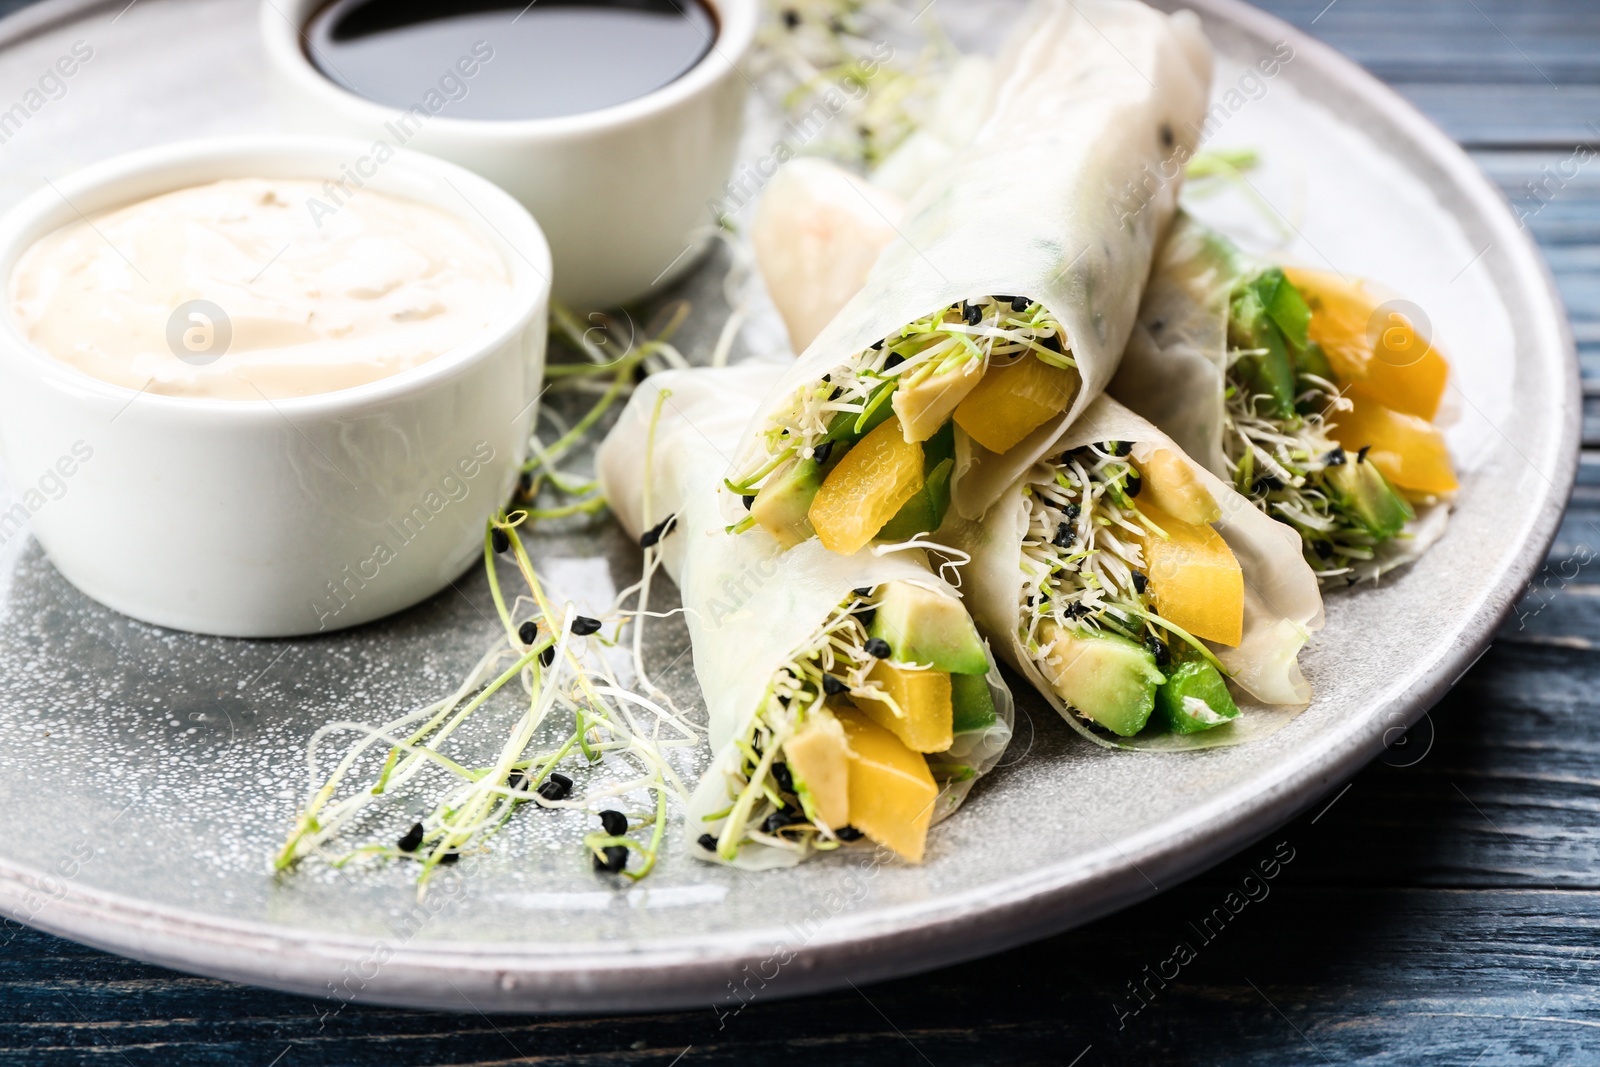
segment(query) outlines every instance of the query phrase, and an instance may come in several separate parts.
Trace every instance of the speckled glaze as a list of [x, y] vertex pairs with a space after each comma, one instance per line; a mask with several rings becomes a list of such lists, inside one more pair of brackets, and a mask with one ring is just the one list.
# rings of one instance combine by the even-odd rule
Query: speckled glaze
[[[0, 814], [24, 832], [0, 838], [0, 905], [15, 919], [112, 950], [192, 971], [332, 997], [460, 1010], [595, 1010], [701, 1006], [725, 1015], [745, 1002], [900, 974], [1000, 949], [1110, 912], [1189, 876], [1319, 800], [1419, 717], [1476, 659], [1550, 544], [1576, 465], [1579, 391], [1572, 342], [1543, 264], [1496, 194], [1445, 136], [1348, 62], [1238, 3], [1207, 0], [1198, 6], [1222, 57], [1221, 87], [1276, 41], [1290, 41], [1297, 56], [1222, 134], [1274, 116], [1326, 139], [1335, 113], [1345, 136], [1366, 138], [1371, 157], [1327, 161], [1351, 189], [1390, 188], [1405, 229], [1374, 234], [1441, 329], [1459, 372], [1453, 445], [1473, 457], [1449, 533], [1423, 561], [1374, 588], [1329, 596], [1327, 625], [1303, 659], [1317, 700], [1289, 726], [1257, 744], [1176, 757], [1100, 751], [1072, 734], [1040, 700], [1019, 693], [1016, 739], [1004, 762], [932, 838], [928, 863], [914, 868], [855, 851], [765, 876], [709, 867], [674, 852], [638, 887], [597, 879], [578, 848], [582, 816], [525, 810], [487, 856], [467, 860], [419, 907], [405, 870], [335, 871], [317, 866], [279, 877], [268, 868], [304, 790], [303, 743], [317, 726], [340, 717], [378, 721], [449, 689], [492, 635], [485, 579], [472, 570], [441, 596], [391, 620], [313, 640], [254, 642], [188, 636], [125, 620], [75, 593], [24, 536], [0, 548]], [[111, 25], [120, 4], [48, 3], [10, 24], [0, 97], [14, 96], [74, 39], [93, 39], [97, 52], [49, 117], [6, 146], [16, 174], [47, 174], [142, 143], [265, 124], [251, 0], [144, 0]], [[541, 528], [533, 550], [552, 582], [580, 600], [605, 600], [637, 575], [638, 552], [610, 522]], [[681, 624], [666, 620], [648, 631], [647, 661], [686, 708], [697, 706]], [[703, 359], [720, 324], [722, 264], [713, 259], [680, 292], [700, 308], [678, 340]], [[940, 12], [959, 40], [992, 40], [992, 25], [1016, 5], [955, 0]], [[1299, 224], [1314, 245], [1343, 259], [1337, 231], [1361, 226], [1316, 215]], [[372, 824], [375, 836], [403, 830], [416, 809], [398, 806]], [[758, 319], [735, 354], [769, 346], [780, 331]], [[771, 119], [753, 126], [745, 149], [763, 152], [773, 139]], [[180, 84], [214, 78], [215, 94], [179, 93]], [[1357, 247], [1348, 252], [1353, 269], [1383, 274]], [[8, 202], [32, 187], [33, 178], [0, 191]], [[492, 720], [465, 742], [492, 743]], [[705, 753], [678, 763], [692, 775]], [[162, 107], [128, 108], [130, 95]]]

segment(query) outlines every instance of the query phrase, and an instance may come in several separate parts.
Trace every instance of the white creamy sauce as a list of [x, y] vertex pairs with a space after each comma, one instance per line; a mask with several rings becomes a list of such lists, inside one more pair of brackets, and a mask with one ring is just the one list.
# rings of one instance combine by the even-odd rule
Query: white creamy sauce
[[37, 241], [20, 257], [7, 285], [11, 315], [25, 336], [43, 353], [103, 381], [165, 395], [245, 400], [280, 399], [325, 393], [373, 382], [423, 364], [468, 342], [491, 323], [511, 292], [511, 276], [499, 251], [464, 222], [439, 209], [367, 189], [331, 213], [309, 211], [308, 201], [323, 197], [320, 184], [307, 180], [232, 179], [175, 191], [69, 224]]

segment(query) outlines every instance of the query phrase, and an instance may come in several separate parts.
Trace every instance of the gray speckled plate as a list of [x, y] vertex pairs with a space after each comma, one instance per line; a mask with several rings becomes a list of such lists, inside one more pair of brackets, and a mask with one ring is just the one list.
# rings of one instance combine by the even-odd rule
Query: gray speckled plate
[[[1286, 729], [1255, 745], [1177, 757], [1107, 753], [1081, 742], [1037, 700], [1021, 697], [1016, 749], [933, 840], [920, 868], [835, 855], [793, 871], [751, 876], [669, 855], [648, 881], [631, 888], [595, 878], [578, 847], [582, 817], [525, 811], [488, 856], [471, 859], [421, 907], [404, 870], [270, 872], [268, 859], [290, 825], [304, 785], [303, 743], [319, 724], [339, 718], [379, 721], [446, 691], [492, 636], [484, 578], [471, 572], [454, 591], [384, 623], [316, 640], [234, 642], [162, 631], [116, 616], [72, 590], [24, 534], [0, 543], [0, 814], [14, 830], [0, 838], [0, 906], [16, 919], [108, 949], [187, 970], [316, 994], [436, 1008], [587, 1010], [703, 1005], [731, 1011], [753, 992], [772, 997], [884, 977], [990, 952], [1088, 920], [1174, 884], [1292, 816], [1357, 769], [1442, 694], [1478, 655], [1551, 541], [1575, 470], [1580, 409], [1575, 357], [1562, 310], [1539, 258], [1494, 191], [1455, 146], [1394, 95], [1337, 55], [1239, 3], [1197, 2], [1221, 54], [1213, 142], [1261, 148], [1268, 163], [1252, 180], [1273, 210], [1246, 216], [1228, 196], [1194, 202], [1265, 240], [1288, 234], [1290, 254], [1387, 280], [1424, 307], [1457, 366], [1450, 441], [1469, 470], [1449, 534], [1421, 563], [1377, 588], [1330, 597], [1328, 625], [1304, 659], [1318, 699]], [[252, 0], [48, 1], [0, 24], [0, 104], [18, 100], [75, 40], [87, 41], [95, 55], [3, 144], [5, 203], [75, 165], [159, 140], [268, 127]], [[557, 586], [602, 601], [636, 573], [638, 553], [604, 520], [539, 533], [535, 552]], [[948, 0], [939, 11], [959, 41], [989, 42], [1017, 8], [1011, 0]], [[721, 317], [721, 265], [712, 261], [683, 290], [698, 306], [684, 348], [705, 357]], [[649, 660], [687, 707], [696, 703], [681, 626], [654, 626]], [[1295, 54], [1272, 78], [1250, 75], [1247, 68], [1284, 40]], [[753, 157], [769, 148], [775, 124], [758, 101], [748, 146]], [[739, 345], [746, 352], [778, 337], [770, 316], [757, 316]], [[404, 804], [371, 826], [375, 835], [395, 832], [411, 818]], [[0, 510], [20, 490], [0, 488]], [[492, 739], [488, 722], [467, 742]]]

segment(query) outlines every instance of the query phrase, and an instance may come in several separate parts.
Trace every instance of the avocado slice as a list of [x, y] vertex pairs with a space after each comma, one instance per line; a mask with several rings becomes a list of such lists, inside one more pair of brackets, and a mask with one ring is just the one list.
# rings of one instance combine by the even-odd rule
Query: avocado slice
[[797, 794], [807, 815], [833, 828], [849, 825], [848, 792], [849, 748], [842, 728], [832, 715], [824, 712], [811, 720], [801, 731], [785, 743], [783, 752]]
[[1254, 399], [1255, 407], [1261, 414], [1287, 418], [1294, 416], [1295, 373], [1287, 342], [1282, 331], [1268, 313], [1258, 286], [1247, 284], [1234, 292], [1230, 302], [1229, 344], [1240, 349], [1251, 350], [1251, 354], [1238, 356], [1231, 370]]
[[1266, 314], [1282, 332], [1290, 347], [1296, 354], [1307, 346], [1311, 310], [1296, 287], [1288, 279], [1280, 267], [1270, 267], [1259, 274], [1252, 283], [1257, 292]]
[[1313, 375], [1325, 381], [1337, 384], [1338, 380], [1321, 345], [1313, 341], [1294, 354], [1294, 361], [1297, 387], [1303, 398], [1296, 406], [1297, 412], [1303, 416], [1322, 411], [1327, 400], [1305, 379], [1307, 375]]
[[813, 499], [821, 486], [823, 478], [820, 466], [814, 459], [802, 459], [797, 457], [785, 463], [772, 473], [757, 493], [750, 507], [751, 515], [759, 525], [770, 533], [787, 549], [808, 539], [814, 534], [807, 515]]
[[1341, 450], [1336, 453], [1343, 461], [1324, 468], [1323, 479], [1332, 499], [1368, 533], [1382, 541], [1397, 535], [1415, 515], [1409, 503], [1392, 487], [1374, 465], [1357, 454], [1353, 457]]
[[994, 724], [997, 717], [986, 675], [970, 674], [952, 674], [950, 678], [953, 715], [952, 731], [957, 734], [985, 729]]
[[868, 397], [860, 414], [844, 411], [836, 413], [829, 423], [828, 429], [819, 445], [840, 444], [845, 446], [834, 450], [839, 455], [893, 415], [892, 396], [897, 383], [892, 379], [879, 384]]
[[1171, 733], [1188, 734], [1203, 731], [1225, 724], [1238, 716], [1239, 710], [1228, 691], [1222, 676], [1210, 662], [1202, 659], [1192, 659], [1170, 670], [1167, 681], [1159, 687], [1156, 693], [1155, 722]]
[[1057, 693], [1080, 714], [1120, 736], [1132, 736], [1145, 727], [1154, 709], [1156, 688], [1166, 680], [1149, 649], [1119, 635], [1093, 631], [1072, 632], [1050, 628], [1057, 636], [1047, 648], [1042, 666]]
[[941, 373], [930, 373], [920, 378], [914, 373], [895, 390], [892, 402], [908, 440], [922, 442], [932, 437], [948, 423], [953, 412], [983, 378], [986, 364], [965, 363]]
[[886, 541], [904, 541], [922, 532], [933, 532], [942, 525], [950, 500], [950, 483], [954, 467], [954, 422], [948, 422], [924, 444], [924, 485], [879, 532], [876, 539]]
[[1313, 341], [1295, 353], [1295, 368], [1298, 375], [1314, 375], [1330, 382], [1337, 382], [1332, 366], [1320, 344]]
[[869, 630], [869, 636], [883, 639], [890, 645], [892, 660], [905, 663], [930, 664], [934, 670], [954, 674], [987, 675], [990, 665], [984, 647], [964, 606], [959, 599], [905, 581], [894, 581], [883, 586]]

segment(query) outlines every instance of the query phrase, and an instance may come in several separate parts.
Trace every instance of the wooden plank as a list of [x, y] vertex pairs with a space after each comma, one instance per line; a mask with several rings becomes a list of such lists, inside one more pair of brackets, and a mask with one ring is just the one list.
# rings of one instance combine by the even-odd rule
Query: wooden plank
[[1477, 82], [1569, 85], [1600, 83], [1600, 70], [1592, 59], [1600, 50], [1600, 18], [1587, 0], [1566, 0], [1529, 4], [1508, 0], [1476, 0], [1472, 4], [1406, 0], [1262, 0], [1261, 7], [1314, 34], [1391, 83], [1460, 82], [1465, 71]]

